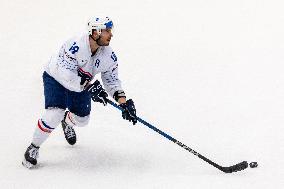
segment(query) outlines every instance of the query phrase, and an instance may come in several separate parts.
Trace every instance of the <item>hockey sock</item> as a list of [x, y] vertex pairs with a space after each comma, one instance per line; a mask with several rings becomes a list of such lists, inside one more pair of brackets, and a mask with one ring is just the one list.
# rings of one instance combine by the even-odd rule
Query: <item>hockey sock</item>
[[73, 113], [72, 113], [69, 111], [66, 112], [65, 120], [64, 120], [68, 125], [73, 126], [83, 127], [87, 125], [89, 121], [89, 117], [90, 117], [89, 115], [84, 117], [82, 117], [78, 116]]
[[48, 137], [53, 130], [57, 127], [63, 118], [64, 116], [64, 112], [66, 112], [62, 109], [57, 108], [53, 108], [51, 109], [46, 109], [46, 110], [41, 119], [39, 119], [33, 135], [32, 144], [39, 147]]

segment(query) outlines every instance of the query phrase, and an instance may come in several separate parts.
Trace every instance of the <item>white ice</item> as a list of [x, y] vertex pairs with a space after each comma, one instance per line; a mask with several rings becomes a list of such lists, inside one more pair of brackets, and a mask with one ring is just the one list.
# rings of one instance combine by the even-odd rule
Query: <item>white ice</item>
[[[284, 189], [284, 118], [284, 25], [283, 0], [240, 0], [236, 1], [224, 0], [175, 0], [138, 1], [124, 0], [93, 1], [57, 0], [41, 1], [1, 0], [0, 13], [0, 87], [0, 108], [1, 112], [0, 127], [0, 187], [4, 189], [15, 188], [40, 188], [44, 189], [57, 188], [110, 188], [146, 188], [237, 189]], [[119, 74], [129, 98], [133, 98], [137, 108], [138, 115], [208, 158], [226, 167], [245, 160], [258, 162], [260, 167], [231, 174], [223, 173], [141, 124], [134, 126], [122, 119], [120, 113], [111, 106], [105, 107], [99, 104], [94, 104], [89, 127], [77, 128], [78, 142], [73, 148], [66, 143], [61, 128], [57, 128], [40, 150], [39, 167], [33, 170], [25, 169], [21, 164], [25, 150], [29, 144], [38, 119], [43, 114], [44, 106], [42, 79], [43, 66], [53, 52], [65, 39], [83, 30], [87, 19], [94, 15], [107, 15], [114, 19], [115, 31], [111, 44], [120, 60]]]

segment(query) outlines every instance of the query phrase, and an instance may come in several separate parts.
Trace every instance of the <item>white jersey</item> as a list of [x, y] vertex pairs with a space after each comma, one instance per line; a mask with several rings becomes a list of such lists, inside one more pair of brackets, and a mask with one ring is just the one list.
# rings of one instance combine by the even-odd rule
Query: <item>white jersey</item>
[[92, 56], [90, 46], [89, 37], [87, 33], [74, 37], [65, 42], [61, 47], [59, 51], [52, 56], [50, 60], [45, 67], [45, 71], [50, 75], [62, 85], [69, 90], [77, 92], [83, 91], [83, 86], [80, 85], [81, 78], [78, 74], [78, 69], [89, 75], [93, 78], [96, 74], [101, 73], [101, 77], [106, 90], [112, 97], [115, 92], [122, 89], [120, 80], [118, 78], [118, 65], [117, 58], [115, 54], [110, 46], [103, 46], [99, 47], [95, 55]]

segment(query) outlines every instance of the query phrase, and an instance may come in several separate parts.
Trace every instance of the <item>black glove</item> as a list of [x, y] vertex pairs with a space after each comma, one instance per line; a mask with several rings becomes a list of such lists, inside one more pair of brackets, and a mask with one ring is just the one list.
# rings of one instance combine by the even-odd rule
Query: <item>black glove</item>
[[92, 100], [95, 102], [99, 102], [103, 104], [105, 107], [107, 104], [107, 100], [108, 94], [107, 94], [98, 80], [97, 80], [92, 84], [88, 85], [86, 88], [87, 91], [90, 92]]
[[90, 80], [91, 82], [92, 76], [90, 73], [83, 71], [80, 67], [78, 70], [78, 76], [82, 77], [81, 78], [81, 80], [80, 85], [85, 86], [86, 86], [86, 85]]
[[137, 122], [137, 119], [135, 106], [133, 101], [134, 100], [130, 99], [125, 102], [127, 103], [123, 103], [119, 105], [122, 109], [123, 109], [122, 114], [123, 119], [125, 119], [132, 122], [134, 126]]

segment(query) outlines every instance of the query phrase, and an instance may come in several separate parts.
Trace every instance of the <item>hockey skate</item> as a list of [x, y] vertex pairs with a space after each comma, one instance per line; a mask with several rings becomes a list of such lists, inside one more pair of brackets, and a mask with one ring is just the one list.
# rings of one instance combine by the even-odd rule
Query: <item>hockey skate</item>
[[61, 121], [64, 134], [66, 140], [70, 145], [74, 145], [76, 142], [76, 134], [74, 128], [73, 130], [73, 126], [68, 125], [65, 120], [66, 120], [66, 116], [67, 116], [69, 111], [66, 111], [65, 114], [64, 119]]
[[24, 160], [22, 161], [22, 165], [27, 168], [30, 169], [36, 166], [37, 162], [37, 158], [39, 157], [39, 147], [34, 146], [36, 145], [31, 144], [27, 149], [24, 155]]

